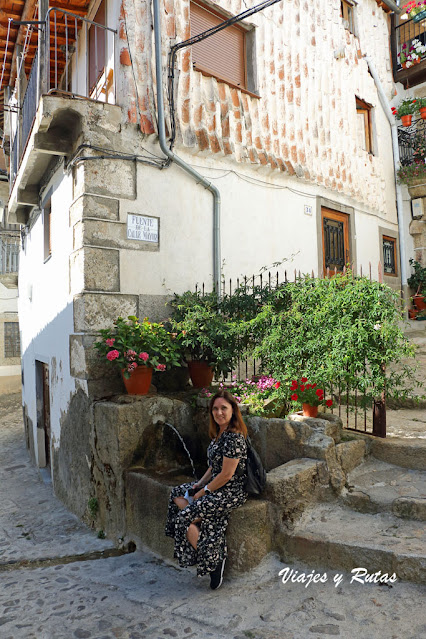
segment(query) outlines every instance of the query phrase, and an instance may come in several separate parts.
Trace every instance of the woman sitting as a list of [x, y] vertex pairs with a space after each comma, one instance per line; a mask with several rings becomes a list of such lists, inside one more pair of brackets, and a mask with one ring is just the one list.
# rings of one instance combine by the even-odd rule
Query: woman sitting
[[221, 586], [227, 551], [225, 535], [228, 523], [229, 513], [247, 500], [245, 489], [247, 449], [246, 441], [247, 431], [235, 398], [225, 390], [216, 393], [210, 401], [209, 410], [210, 417], [209, 434], [212, 439], [207, 451], [209, 469], [196, 484], [186, 483], [173, 489], [170, 498], [165, 533], [175, 539], [175, 556], [179, 561], [180, 566], [189, 566], [197, 564], [197, 575], [201, 576], [210, 573], [212, 590]]

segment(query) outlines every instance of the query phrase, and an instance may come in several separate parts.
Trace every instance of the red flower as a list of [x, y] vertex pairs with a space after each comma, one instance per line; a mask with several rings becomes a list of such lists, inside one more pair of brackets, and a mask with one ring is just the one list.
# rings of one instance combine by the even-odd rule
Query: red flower
[[327, 407], [331, 407], [333, 403], [334, 402], [330, 399], [326, 401], [326, 405]]
[[316, 391], [316, 395], [319, 397], [324, 394], [323, 390], [321, 389], [317, 389]]
[[295, 393], [291, 396], [291, 400], [293, 401], [297, 401], [298, 397], [299, 396]]
[[305, 388], [307, 389], [311, 389], [312, 387], [312, 385], [311, 384], [307, 384]]
[[305, 377], [302, 377], [301, 380], [302, 383], [305, 383], [309, 380]]
[[277, 383], [274, 385], [277, 390], [281, 385], [281, 382], [277, 381], [279, 382], [275, 382]]
[[316, 386], [316, 383], [315, 383], [310, 386], [313, 388], [317, 387]]
[[296, 390], [298, 387], [298, 382], [295, 380], [293, 380], [292, 383], [290, 390]]
[[300, 391], [302, 391], [302, 393], [305, 389], [305, 385], [302, 384], [300, 387]]

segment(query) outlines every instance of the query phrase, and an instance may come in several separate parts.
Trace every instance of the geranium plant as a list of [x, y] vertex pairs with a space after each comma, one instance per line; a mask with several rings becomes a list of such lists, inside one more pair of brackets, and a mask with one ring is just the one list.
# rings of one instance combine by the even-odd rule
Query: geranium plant
[[404, 15], [410, 16], [408, 17], [413, 18], [418, 14], [425, 10], [426, 10], [426, 0], [411, 0], [402, 7], [403, 13], [401, 17]]
[[169, 366], [181, 366], [181, 353], [178, 336], [170, 332], [160, 323], [150, 323], [147, 318], [140, 320], [134, 316], [129, 316], [127, 320], [118, 317], [112, 328], [99, 330], [100, 340], [93, 345], [102, 357], [121, 369], [125, 378], [129, 379], [133, 370], [140, 366], [147, 366], [159, 371], [164, 371]]
[[333, 402], [331, 399], [325, 400], [323, 388], [318, 387], [316, 383], [310, 383], [306, 377], [302, 377], [299, 381], [294, 379], [290, 387], [291, 394], [290, 399], [295, 402], [303, 404], [308, 404], [311, 406], [316, 406], [323, 405], [328, 407], [332, 406]]
[[[286, 409], [286, 402], [278, 391], [282, 383], [271, 376], [265, 375], [255, 378], [248, 378], [242, 381], [237, 381], [237, 376], [233, 374], [231, 382], [220, 382], [219, 388], [229, 391], [236, 399], [239, 403], [248, 407], [250, 414], [255, 415], [263, 415], [270, 411], [268, 401], [275, 400], [279, 401], [282, 409]], [[207, 388], [203, 388], [199, 396], [210, 398], [214, 393], [216, 389]]]
[[405, 99], [396, 107], [392, 107], [392, 112], [396, 119], [401, 119], [402, 116], [409, 115], [413, 114], [416, 109], [416, 100], [411, 99]]

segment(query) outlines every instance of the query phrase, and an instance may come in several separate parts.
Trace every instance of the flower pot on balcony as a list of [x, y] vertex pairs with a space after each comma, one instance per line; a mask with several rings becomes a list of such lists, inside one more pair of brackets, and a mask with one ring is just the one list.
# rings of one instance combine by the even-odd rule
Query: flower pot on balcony
[[403, 126], [407, 127], [411, 126], [412, 118], [412, 114], [407, 114], [409, 115], [402, 115], [401, 117], [401, 121]]
[[421, 117], [424, 120], [426, 120], [426, 107], [421, 107], [419, 110]]

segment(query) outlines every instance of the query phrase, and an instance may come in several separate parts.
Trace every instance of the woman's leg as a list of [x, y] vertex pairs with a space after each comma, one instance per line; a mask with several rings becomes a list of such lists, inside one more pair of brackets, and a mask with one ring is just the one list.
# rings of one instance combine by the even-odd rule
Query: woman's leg
[[180, 496], [178, 497], [173, 498], [173, 502], [177, 505], [180, 510], [184, 509], [190, 503], [183, 497]]
[[[189, 525], [186, 536], [188, 540], [192, 547], [196, 550], [197, 548], [198, 539], [200, 534], [200, 531], [198, 527], [195, 522], [193, 522]], [[201, 521], [201, 519], [199, 519], [195, 521]]]

